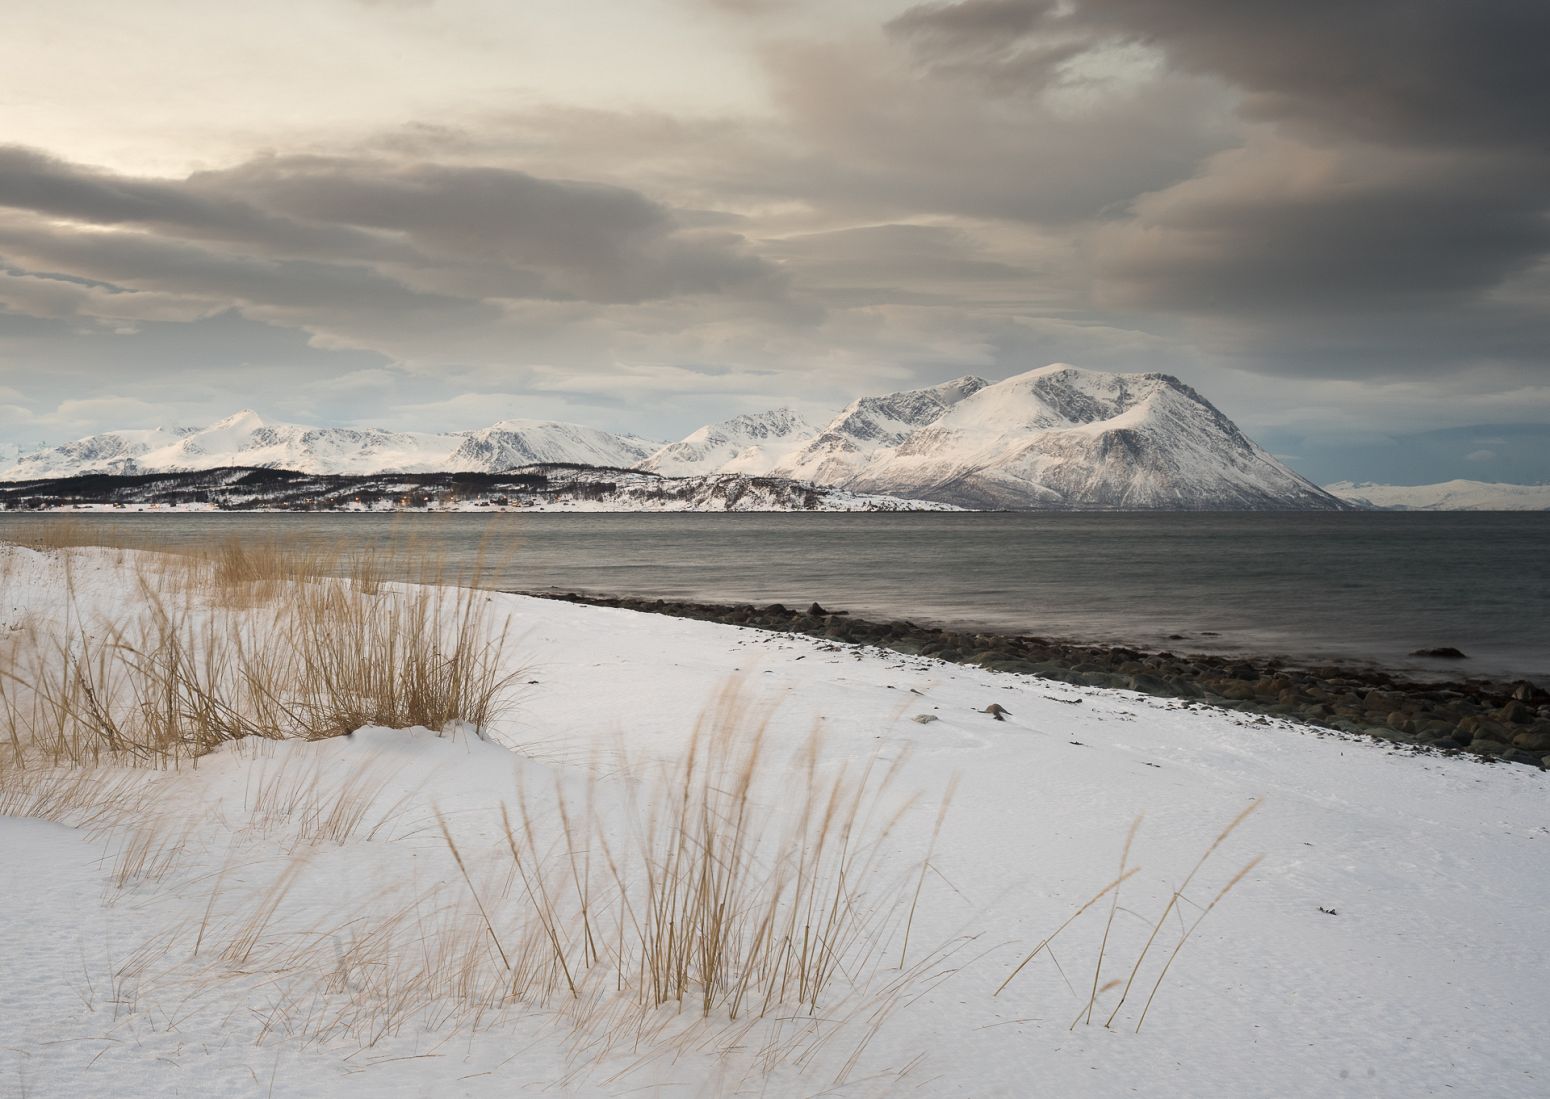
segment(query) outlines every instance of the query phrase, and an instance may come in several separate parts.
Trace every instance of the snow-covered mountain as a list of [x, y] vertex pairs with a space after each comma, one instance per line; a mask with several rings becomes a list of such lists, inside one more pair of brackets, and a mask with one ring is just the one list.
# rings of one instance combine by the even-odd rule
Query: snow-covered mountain
[[0, 471], [0, 479], [11, 480], [68, 476], [84, 472], [117, 472], [144, 455], [171, 446], [194, 428], [159, 428], [113, 431], [90, 436], [54, 447], [19, 454]]
[[723, 422], [702, 427], [680, 441], [660, 448], [639, 464], [640, 469], [672, 476], [684, 476], [711, 473], [769, 474], [786, 456], [815, 438], [819, 430], [791, 408], [781, 408], [766, 413], [738, 416]]
[[[748, 417], [705, 428], [647, 460], [646, 467], [668, 470], [680, 455], [694, 456], [693, 472], [770, 473], [859, 492], [886, 493], [980, 508], [1117, 509], [1336, 509], [1348, 506], [1284, 466], [1252, 441], [1201, 395], [1168, 374], [1107, 374], [1057, 363], [992, 384], [970, 376], [930, 388], [859, 400], [809, 439], [782, 413], [770, 414], [785, 431], [768, 430], [752, 445], [745, 425], [766, 426], [765, 418]], [[782, 453], [778, 444], [787, 438], [798, 444]]]
[[1058, 364], [1025, 373], [976, 391], [893, 447], [881, 450], [844, 487], [873, 492], [882, 484], [901, 494], [979, 507], [1086, 509], [1230, 509], [1339, 508], [1342, 504], [1258, 447], [1201, 395], [1168, 374], [1106, 374]]
[[862, 397], [850, 405], [799, 451], [782, 459], [772, 471], [782, 476], [828, 484], [844, 484], [856, 477], [879, 450], [899, 445], [915, 430], [936, 420], [954, 405], [990, 384], [980, 378], [966, 376], [932, 387], [876, 397]]
[[452, 433], [405, 432], [376, 429], [326, 428], [267, 423], [252, 410], [243, 410], [204, 428], [156, 429], [105, 433], [27, 454], [0, 471], [0, 480], [26, 480], [98, 472], [125, 474], [201, 470], [228, 467], [266, 467], [318, 474], [372, 474], [388, 472], [497, 471], [540, 461], [626, 467], [638, 462], [662, 444], [578, 425], [539, 421], [505, 421], [479, 431]]
[[0, 481], [52, 478], [88, 472], [145, 473], [262, 466], [313, 474], [500, 472], [535, 462], [634, 468], [666, 476], [770, 476], [858, 493], [885, 494], [975, 508], [1122, 509], [1336, 509], [1352, 506], [1294, 473], [1251, 441], [1203, 396], [1169, 375], [1107, 373], [1054, 364], [992, 384], [976, 377], [855, 401], [821, 427], [787, 407], [706, 426], [669, 445], [562, 422], [509, 420], [478, 430], [444, 434], [270, 424], [246, 410], [207, 427], [106, 433], [24, 455], [0, 471]]
[[659, 442], [628, 435], [618, 435], [575, 424], [528, 420], [500, 421], [490, 427], [466, 433], [443, 469], [451, 471], [497, 471], [534, 463], [566, 463], [613, 467], [632, 467], [662, 446]]
[[1354, 504], [1385, 510], [1458, 511], [1527, 511], [1550, 510], [1550, 485], [1520, 485], [1459, 479], [1435, 484], [1411, 486], [1373, 484], [1344, 481], [1324, 486], [1326, 491]]

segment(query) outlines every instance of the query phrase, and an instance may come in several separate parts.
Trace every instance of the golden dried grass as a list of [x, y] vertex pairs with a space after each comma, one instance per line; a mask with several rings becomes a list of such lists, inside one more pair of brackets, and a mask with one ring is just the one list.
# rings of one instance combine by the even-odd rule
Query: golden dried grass
[[221, 547], [208, 558], [151, 558], [126, 577], [132, 591], [113, 615], [92, 615], [75, 599], [73, 573], [66, 567], [67, 608], [62, 620], [12, 638], [0, 678], [0, 737], [13, 766], [34, 763], [79, 765], [107, 761], [169, 766], [246, 737], [315, 739], [347, 733], [366, 725], [442, 729], [457, 721], [485, 728], [501, 713], [518, 672], [509, 664], [509, 622], [495, 622], [493, 596], [470, 588], [384, 584], [369, 561], [347, 576], [324, 575], [318, 554]]

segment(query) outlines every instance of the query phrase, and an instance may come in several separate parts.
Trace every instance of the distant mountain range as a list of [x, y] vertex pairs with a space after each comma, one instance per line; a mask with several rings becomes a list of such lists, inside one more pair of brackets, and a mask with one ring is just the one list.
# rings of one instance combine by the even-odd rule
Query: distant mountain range
[[1387, 485], [1343, 481], [1325, 486], [1327, 492], [1360, 506], [1384, 510], [1427, 511], [1529, 511], [1550, 510], [1550, 485], [1521, 485], [1483, 482], [1470, 480], [1453, 480], [1436, 484], [1415, 486]]
[[89, 473], [137, 474], [243, 467], [286, 469], [309, 474], [500, 472], [541, 462], [620, 467], [674, 477], [736, 475], [786, 480], [861, 494], [879, 494], [974, 508], [1081, 510], [1334, 510], [1352, 506], [1295, 473], [1255, 444], [1199, 393], [1169, 375], [1105, 373], [1056, 364], [993, 383], [967, 376], [935, 386], [856, 400], [824, 424], [810, 422], [789, 408], [735, 417], [668, 443], [549, 421], [504, 421], [480, 430], [443, 434], [269, 424], [248, 410], [206, 427], [108, 432], [20, 456], [0, 472], [0, 481], [40, 480]]

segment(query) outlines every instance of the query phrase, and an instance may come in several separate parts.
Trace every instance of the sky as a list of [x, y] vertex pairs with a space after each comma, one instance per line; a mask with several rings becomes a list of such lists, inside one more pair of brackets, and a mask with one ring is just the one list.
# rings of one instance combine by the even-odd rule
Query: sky
[[0, 55], [0, 442], [29, 447], [114, 428], [205, 424], [243, 407], [284, 422], [458, 431], [516, 417], [567, 420], [669, 440], [726, 416], [787, 404], [818, 418], [853, 399], [973, 373], [995, 381], [1050, 362], [1179, 375], [1295, 468], [1319, 481], [1550, 480], [1550, 3], [1539, 0], [983, 0], [918, 4], [880, 0], [277, 0], [243, 6], [176, 0], [8, 5]]

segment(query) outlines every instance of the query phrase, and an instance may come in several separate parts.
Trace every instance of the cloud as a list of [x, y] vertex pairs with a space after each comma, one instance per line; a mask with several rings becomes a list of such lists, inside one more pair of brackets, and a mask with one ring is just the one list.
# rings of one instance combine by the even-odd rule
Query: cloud
[[1550, 223], [1543, 214], [1545, 188], [1550, 186], [1550, 161], [1457, 158], [1426, 151], [1302, 144], [1268, 137], [1211, 159], [1198, 177], [1137, 199], [1131, 217], [1102, 229], [1096, 260], [1114, 298], [1124, 303], [1190, 310], [1301, 314], [1308, 310], [1360, 311], [1433, 304], [1483, 292], [1532, 267], [1550, 246]]
[[[538, 26], [520, 12], [493, 22], [456, 0], [425, 12], [384, 11], [407, 4], [330, 5], [326, 26], [291, 58], [308, 80], [282, 90], [241, 83], [241, 110], [159, 138], [156, 155], [136, 148], [148, 132], [90, 110], [95, 139], [58, 125], [58, 149], [0, 148], [0, 375], [39, 416], [76, 392], [134, 393], [192, 414], [234, 400], [296, 418], [393, 420], [471, 415], [485, 399], [516, 409], [525, 395], [556, 416], [667, 434], [735, 409], [800, 400], [819, 406], [973, 370], [995, 378], [1051, 360], [1181, 373], [1255, 430], [1281, 431], [1286, 452], [1312, 455], [1310, 423], [1396, 438], [1405, 422], [1441, 427], [1550, 415], [1550, 146], [1550, 71], [1538, 57], [1550, 14], [1542, 0], [1415, 4], [1412, 0], [982, 0], [821, 4], [806, 0], [687, 0], [619, 17], [640, 40], [588, 49], [596, 9], [580, 3]], [[404, 42], [426, 40], [449, 50], [386, 95], [364, 95]], [[534, 87], [493, 86], [484, 59], [519, 41], [532, 50], [565, 44], [520, 69]], [[296, 123], [295, 97], [348, 84], [351, 110]], [[1465, 472], [1469, 452], [1490, 448], [1504, 470], [1521, 450], [1478, 441], [1437, 453]], [[340, 80], [334, 43], [357, 40], [383, 48], [359, 50], [361, 80]], [[294, 29], [264, 20], [253, 49], [283, 58]], [[190, 164], [203, 155], [203, 171], [108, 170], [95, 164]], [[226, 54], [201, 58], [195, 69], [220, 73]]]
[[1095, 31], [1137, 40], [1164, 50], [1176, 67], [1221, 78], [1245, 93], [1243, 109], [1252, 118], [1306, 125], [1317, 132], [1392, 144], [1544, 150], [1544, 120], [1550, 116], [1550, 75], [1544, 61], [1544, 44], [1550, 40], [1550, 8], [1540, 0], [1484, 0], [1417, 4], [1414, 0], [1311, 0], [1301, 3], [1260, 0], [1083, 0], [1072, 17]]

